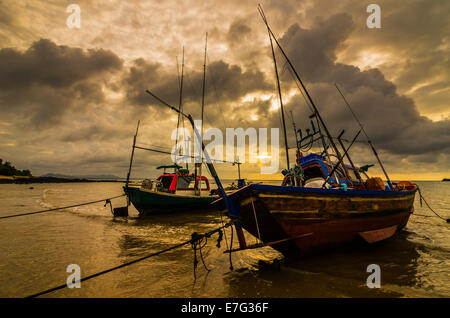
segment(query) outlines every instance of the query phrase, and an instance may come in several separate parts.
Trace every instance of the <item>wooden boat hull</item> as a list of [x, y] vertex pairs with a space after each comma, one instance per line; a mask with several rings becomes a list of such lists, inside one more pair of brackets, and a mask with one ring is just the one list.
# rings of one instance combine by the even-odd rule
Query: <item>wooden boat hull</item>
[[[376, 242], [390, 237], [397, 231], [405, 226], [413, 209], [415, 190], [409, 191], [399, 191], [335, 190], [288, 187], [253, 184], [237, 191], [228, 196], [240, 204], [241, 223], [242, 227], [255, 237], [260, 237], [263, 242], [267, 243], [286, 240], [281, 243], [270, 246], [284, 254], [306, 254], [326, 246], [353, 240], [359, 237], [369, 242]], [[214, 204], [224, 208], [222, 200], [218, 200]]]
[[199, 197], [151, 191], [137, 187], [124, 187], [124, 191], [129, 197], [132, 204], [139, 212], [139, 214], [143, 216], [152, 215], [182, 212], [200, 212], [210, 210], [213, 208], [209, 204], [218, 198], [218, 196], [203, 196]]

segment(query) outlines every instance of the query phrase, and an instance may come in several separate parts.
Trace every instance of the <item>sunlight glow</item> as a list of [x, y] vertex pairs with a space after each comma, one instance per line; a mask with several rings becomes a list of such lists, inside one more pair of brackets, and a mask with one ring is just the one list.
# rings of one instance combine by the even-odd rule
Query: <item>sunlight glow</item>
[[365, 69], [374, 68], [389, 61], [391, 58], [390, 54], [386, 53], [380, 53], [367, 51], [363, 51], [357, 61], [355, 61], [356, 66], [357, 66], [361, 69]]

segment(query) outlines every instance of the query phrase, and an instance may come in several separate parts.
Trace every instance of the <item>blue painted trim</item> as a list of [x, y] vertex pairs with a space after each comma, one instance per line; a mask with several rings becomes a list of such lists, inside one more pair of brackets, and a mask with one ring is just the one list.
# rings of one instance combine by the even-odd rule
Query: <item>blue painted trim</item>
[[[339, 189], [333, 189], [311, 188], [293, 187], [281, 186], [258, 184], [252, 184], [246, 188], [242, 189], [250, 189], [272, 191], [277, 191], [289, 193], [297, 192], [304, 193], [329, 194], [336, 194], [348, 196], [364, 196], [368, 195], [385, 196], [402, 196], [410, 194], [415, 193], [416, 190], [410, 191], [403, 191], [399, 192], [395, 191], [383, 191], [361, 190], [350, 190], [346, 191]], [[238, 193], [238, 191], [234, 193]]]

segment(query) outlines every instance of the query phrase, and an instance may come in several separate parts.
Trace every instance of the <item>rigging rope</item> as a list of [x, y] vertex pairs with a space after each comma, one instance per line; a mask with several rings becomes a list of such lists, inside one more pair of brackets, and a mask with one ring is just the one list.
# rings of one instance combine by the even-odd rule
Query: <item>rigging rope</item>
[[[88, 280], [108, 273], [121, 268], [134, 264], [147, 259], [164, 253], [184, 246], [190, 244], [193, 246], [198, 246], [204, 238], [206, 242], [200, 247], [200, 251], [205, 246], [207, 241], [206, 239], [215, 233], [219, 233], [219, 239], [221, 239], [221, 235], [222, 229], [233, 225], [234, 221], [231, 221], [223, 226], [201, 235], [194, 232], [191, 237], [191, 239], [181, 243], [165, 249], [145, 256], [123, 264], [102, 271], [88, 276], [80, 279], [76, 283]], [[36, 293], [31, 295], [24, 298], [32, 298], [36, 297], [56, 291], [67, 287], [67, 283]], [[195, 277], [196, 258], [195, 256], [194, 267], [194, 275]], [[194, 253], [196, 250], [194, 248]]]
[[126, 194], [121, 194], [123, 195], [120, 195], [104, 199], [88, 202], [73, 205], [55, 208], [44, 210], [39, 211], [29, 212], [18, 214], [3, 216], [0, 217], [0, 219], [4, 219], [22, 216], [47, 212], [70, 208], [87, 205], [102, 202], [106, 202], [106, 203], [110, 202], [110, 200], [124, 196], [126, 196]]
[[[253, 200], [253, 198], [251, 198], [251, 201], [254, 215], [257, 231], [258, 238], [262, 243], [259, 227], [259, 223], [257, 217], [255, 208]], [[259, 243], [258, 241], [257, 243]]]

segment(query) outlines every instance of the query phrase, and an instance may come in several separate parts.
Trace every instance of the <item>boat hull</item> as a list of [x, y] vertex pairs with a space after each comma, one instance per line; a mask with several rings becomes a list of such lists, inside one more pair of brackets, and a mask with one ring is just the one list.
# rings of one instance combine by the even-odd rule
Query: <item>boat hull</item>
[[138, 210], [139, 214], [143, 216], [153, 215], [170, 214], [180, 212], [203, 212], [213, 209], [209, 204], [218, 198], [218, 196], [210, 196], [200, 197], [166, 193], [152, 191], [136, 187], [126, 187], [124, 189], [134, 207]]
[[[284, 241], [270, 246], [284, 254], [308, 254], [327, 246], [350, 241], [360, 238], [370, 243], [376, 242], [389, 238], [406, 225], [413, 210], [415, 191], [397, 191], [337, 190], [302, 188], [263, 185], [259, 184], [246, 187], [230, 195], [232, 199], [239, 203], [240, 209], [240, 222], [243, 228], [255, 237], [259, 237], [264, 243]], [[214, 204], [221, 204], [221, 199]]]

